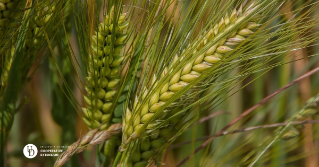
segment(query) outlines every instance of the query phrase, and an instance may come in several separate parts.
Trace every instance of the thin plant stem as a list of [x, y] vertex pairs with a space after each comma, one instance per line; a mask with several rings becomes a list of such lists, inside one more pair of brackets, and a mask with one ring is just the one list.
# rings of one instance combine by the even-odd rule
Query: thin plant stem
[[195, 121], [194, 125], [190, 126], [192, 127], [196, 125], [204, 122], [210, 120], [210, 119], [222, 114], [229, 114], [229, 112], [224, 111], [220, 110], [222, 111], [217, 111], [206, 116], [200, 119], [196, 122]]
[[[272, 128], [283, 126], [285, 126], [289, 124], [290, 123], [277, 123], [273, 124], [265, 125], [249, 127], [247, 128], [237, 129], [233, 131], [227, 131], [215, 137], [218, 137], [226, 135], [238, 133], [242, 132], [246, 132], [255, 130], [259, 129]], [[309, 124], [312, 124], [319, 123], [319, 120], [309, 120], [305, 121], [300, 121], [292, 122], [291, 125]], [[193, 141], [187, 141], [185, 142], [180, 143], [170, 146], [169, 149], [173, 149], [190, 143]], [[207, 139], [213, 136], [205, 136], [200, 138], [199, 138], [194, 141], [199, 141]]]
[[119, 151], [117, 154], [117, 155], [113, 164], [112, 167], [116, 167], [118, 163], [121, 158], [123, 152]]
[[158, 156], [157, 167], [161, 167], [162, 166], [163, 156], [166, 152], [165, 149], [163, 152], [165, 153], [161, 154], [160, 154], [159, 158]]

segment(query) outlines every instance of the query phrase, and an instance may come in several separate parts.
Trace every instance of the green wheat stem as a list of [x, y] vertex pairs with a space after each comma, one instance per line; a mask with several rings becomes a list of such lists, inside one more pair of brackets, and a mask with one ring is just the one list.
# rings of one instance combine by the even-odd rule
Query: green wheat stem
[[121, 152], [119, 151], [116, 156], [115, 160], [112, 166], [112, 167], [116, 167], [120, 160], [123, 152]]

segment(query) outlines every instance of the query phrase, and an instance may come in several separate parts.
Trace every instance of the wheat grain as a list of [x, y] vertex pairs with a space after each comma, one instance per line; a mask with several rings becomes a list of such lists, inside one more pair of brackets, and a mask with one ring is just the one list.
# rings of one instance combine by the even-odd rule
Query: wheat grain
[[[14, 3], [17, 1], [11, 0], [0, 0], [0, 28], [6, 26], [4, 25], [9, 25], [8, 23], [8, 19], [10, 15], [11, 11], [12, 7], [13, 9]], [[15, 14], [19, 15], [18, 12]], [[12, 24], [10, 25], [14, 25], [16, 24]], [[17, 3], [16, 4], [17, 6]]]
[[[99, 127], [102, 130], [107, 128], [112, 117], [113, 98], [117, 92], [117, 86], [120, 82], [121, 64], [124, 58], [124, 57], [121, 53], [124, 47], [126, 41], [127, 35], [122, 31], [129, 25], [125, 20], [126, 14], [121, 14], [118, 19], [114, 18], [113, 10], [111, 10], [110, 15], [106, 15], [104, 23], [99, 24], [98, 30], [92, 38], [93, 42], [92, 46], [93, 54], [89, 59], [89, 67], [87, 80], [88, 86], [85, 87], [89, 95], [83, 97], [85, 101], [88, 105], [88, 108], [83, 108], [84, 115], [83, 119], [87, 126], [92, 129]], [[117, 21], [116, 25], [113, 21]], [[99, 125], [104, 124], [101, 126]]]

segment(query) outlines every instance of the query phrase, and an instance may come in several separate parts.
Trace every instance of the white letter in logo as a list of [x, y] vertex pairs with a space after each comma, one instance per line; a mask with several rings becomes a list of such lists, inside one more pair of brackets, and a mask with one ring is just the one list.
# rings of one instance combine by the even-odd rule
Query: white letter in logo
[[33, 158], [37, 155], [38, 151], [36, 146], [32, 144], [28, 144], [24, 147], [23, 151], [24, 155], [28, 158]]

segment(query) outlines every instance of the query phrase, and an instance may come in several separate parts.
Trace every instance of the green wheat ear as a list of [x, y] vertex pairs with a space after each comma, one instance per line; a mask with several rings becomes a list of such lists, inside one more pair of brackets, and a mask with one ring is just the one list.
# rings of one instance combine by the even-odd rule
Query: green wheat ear
[[115, 20], [112, 7], [110, 14], [105, 17], [104, 23], [100, 23], [98, 29], [93, 37], [92, 35], [93, 42], [92, 46], [93, 54], [89, 59], [88, 77], [86, 77], [87, 84], [88, 84], [85, 88], [88, 94], [84, 98], [85, 102], [89, 105], [85, 108], [82, 108], [84, 115], [83, 119], [87, 126], [91, 129], [99, 127], [101, 131], [102, 130], [107, 128], [112, 117], [112, 110], [113, 104], [112, 100], [117, 92], [117, 87], [120, 81], [121, 68], [121, 64], [125, 56], [121, 52], [125, 46], [127, 34], [122, 31], [128, 26], [128, 22], [125, 21], [126, 14], [124, 13], [120, 14], [119, 18]]
[[10, 52], [10, 48], [11, 50], [13, 44], [15, 44], [16, 40], [17, 30], [19, 29], [23, 15], [25, 12], [21, 9], [25, 8], [26, 2], [26, 0], [0, 0], [0, 50], [1, 54], [5, 51], [6, 51]]
[[[26, 76], [35, 58], [39, 48], [43, 43], [44, 35], [42, 26], [42, 22], [44, 25], [48, 22], [52, 15], [54, 9], [41, 12], [37, 11], [35, 16], [30, 16], [28, 27], [26, 33], [26, 37], [24, 49], [24, 62], [22, 66], [22, 80], [26, 79]], [[16, 25], [20, 24], [14, 20], [21, 18], [23, 14], [14, 14], [14, 18], [12, 23], [8, 20], [13, 11], [13, 5], [18, 5], [17, 1], [9, 0], [0, 0], [0, 10], [3, 15], [0, 15], [0, 28], [7, 28], [4, 26], [9, 26], [10, 29], [9, 34], [12, 35], [13, 33], [12, 31], [18, 28]], [[1, 76], [1, 84], [4, 85], [6, 84], [8, 73], [11, 67], [13, 57], [15, 50], [14, 44], [15, 44], [16, 37], [14, 35], [10, 41], [9, 45], [0, 47], [6, 47], [10, 48], [5, 51], [4, 62], [2, 71]], [[2, 24], [1, 23], [5, 21], [6, 25]], [[26, 4], [20, 4], [20, 6]], [[8, 38], [5, 35], [4, 38]], [[14, 7], [17, 8], [19, 7]]]
[[[260, 26], [251, 20], [245, 23], [241, 23], [249, 13], [253, 12], [255, 8], [246, 11], [243, 15], [242, 11], [233, 10], [230, 16], [227, 15], [223, 18], [200, 39], [200, 42], [196, 42], [194, 46], [189, 45], [182, 54], [181, 58], [188, 54], [192, 50], [194, 50], [194, 56], [196, 52], [200, 52], [203, 47], [215, 38], [222, 36], [224, 32], [236, 26], [240, 27], [236, 30], [235, 30], [226, 38], [222, 39], [203, 53], [195, 58], [194, 60], [187, 64], [171, 77], [169, 81], [160, 88], [156, 87], [148, 92], [156, 92], [151, 95], [149, 100], [143, 107], [139, 107], [140, 103], [134, 108], [132, 113], [139, 113], [134, 120], [134, 122], [130, 123], [125, 122], [124, 133], [132, 139], [138, 139], [145, 131], [147, 129], [152, 129], [152, 123], [147, 125], [145, 130], [144, 125], [152, 119], [155, 114], [168, 100], [174, 96], [174, 94], [181, 90], [204, 73], [216, 63], [218, 63], [224, 55], [232, 50], [232, 46], [237, 45], [245, 40], [247, 36], [251, 35], [254, 32], [251, 30]], [[163, 72], [162, 77], [173, 69], [166, 68]], [[153, 84], [158, 85], [155, 81]], [[139, 111], [134, 111], [134, 110], [139, 109]], [[181, 62], [175, 62], [176, 64]]]
[[[32, 65], [36, 57], [36, 55], [39, 50], [39, 49], [43, 44], [45, 37], [44, 39], [44, 34], [43, 27], [41, 26], [45, 26], [51, 18], [52, 16], [52, 11], [54, 10], [54, 6], [52, 10], [45, 11], [39, 12], [38, 11], [36, 16], [30, 18], [29, 23], [29, 25], [26, 33], [26, 37], [24, 51], [24, 63], [22, 69], [22, 73], [24, 73], [25, 74], [21, 75], [26, 77], [28, 72]], [[25, 79], [27, 78], [23, 78], [23, 80]]]
[[[40, 22], [42, 21], [44, 25], [48, 22], [51, 17], [51, 14], [46, 14], [42, 16], [44, 17], [35, 16], [37, 17], [30, 17], [29, 23], [27, 28], [25, 44], [24, 43], [23, 58], [23, 62], [24, 62], [21, 67], [20, 77], [23, 85], [26, 81], [28, 73], [36, 57], [39, 47], [44, 43], [40, 42], [44, 39], [43, 35], [44, 36], [41, 23]], [[16, 48], [12, 45], [10, 50], [8, 50], [10, 51], [5, 53], [5, 57], [4, 64], [1, 74], [1, 83], [2, 85], [6, 85], [9, 72], [11, 68], [14, 54]], [[12, 122], [14, 117], [15, 116], [10, 113], [15, 113], [16, 109], [14, 105], [15, 104], [8, 104], [9, 108], [4, 112], [0, 114], [0, 120], [4, 119], [4, 127], [8, 127]], [[2, 3], [4, 3], [7, 5], [13, 3], [8, 0], [2, 0]], [[16, 37], [13, 37], [12, 41], [15, 40]], [[8, 111], [12, 111], [13, 112], [8, 112]], [[21, 87], [17, 88], [20, 89]], [[14, 42], [11, 43], [13, 44]]]
[[[240, 27], [233, 31], [228, 37], [221, 40], [209, 48], [202, 54], [198, 56], [192, 61], [180, 69], [177, 73], [172, 76], [168, 82], [159, 88], [154, 86], [154, 90], [148, 92], [156, 92], [150, 96], [150, 99], [144, 106], [140, 107], [141, 103], [137, 102], [134, 106], [133, 112], [128, 110], [123, 121], [123, 141], [124, 145], [135, 139], [140, 139], [138, 150], [134, 150], [139, 156], [132, 156], [127, 164], [133, 164], [133, 166], [146, 166], [151, 158], [157, 154], [160, 154], [160, 149], [167, 143], [166, 139], [173, 134], [173, 127], [182, 119], [182, 115], [173, 119], [165, 125], [160, 124], [162, 128], [154, 129], [158, 123], [157, 123], [156, 118], [153, 118], [163, 105], [178, 92], [181, 90], [204, 73], [216, 63], [217, 63], [229, 52], [235, 48], [233, 47], [245, 41], [246, 37], [254, 33], [252, 29], [259, 27], [260, 25], [254, 22], [255, 18], [250, 19], [248, 22], [240, 23], [249, 13], [254, 11], [254, 9], [247, 9], [247, 11], [243, 13], [240, 8], [237, 12], [236, 8], [231, 14], [224, 17], [204, 35], [193, 46], [189, 45], [182, 53], [181, 56], [176, 56], [173, 61], [173, 65], [179, 63], [178, 57], [183, 57], [188, 54], [191, 50], [194, 50], [193, 55], [196, 55], [196, 52], [200, 52], [209, 42], [220, 36], [232, 27], [236, 26]], [[161, 118], [168, 118], [176, 113], [175, 111], [168, 112], [164, 112], [159, 114]], [[165, 68], [161, 77], [164, 77], [168, 72], [173, 71], [173, 69]], [[158, 81], [155, 78], [153, 84], [159, 85]], [[146, 129], [150, 130], [149, 135], [145, 134]], [[132, 115], [137, 112], [137, 115]], [[151, 122], [150, 120], [156, 120]]]
[[[7, 82], [8, 73], [11, 67], [12, 62], [15, 49], [14, 44], [16, 40], [16, 36], [14, 35], [13, 35], [15, 30], [17, 29], [19, 24], [21, 23], [16, 20], [20, 20], [22, 16], [21, 11], [22, 10], [16, 10], [16, 8], [18, 8], [24, 4], [19, 4], [19, 2], [12, 0], [0, 0], [0, 34], [1, 38], [0, 47], [0, 51], [2, 52], [0, 55], [3, 60], [3, 64], [1, 64], [1, 85], [5, 86]], [[15, 12], [14, 15], [15, 13], [14, 19], [10, 18], [12, 13]], [[6, 41], [7, 38], [10, 41]], [[15, 6], [19, 5], [19, 7], [17, 7]], [[8, 31], [5, 30], [8, 28]]]

